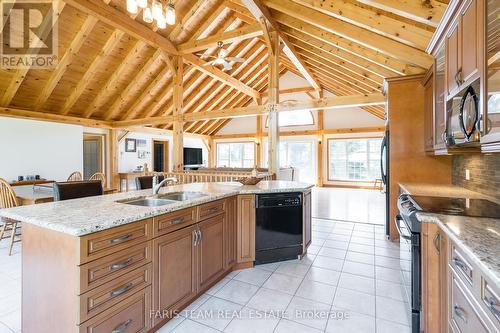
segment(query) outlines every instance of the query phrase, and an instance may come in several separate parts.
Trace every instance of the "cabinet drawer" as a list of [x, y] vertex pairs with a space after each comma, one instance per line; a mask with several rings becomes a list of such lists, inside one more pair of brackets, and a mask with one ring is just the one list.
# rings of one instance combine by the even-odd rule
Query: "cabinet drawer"
[[147, 287], [102, 313], [82, 324], [79, 328], [79, 333], [143, 333], [149, 330], [151, 326], [151, 322], [149, 314], [151, 302], [151, 287]]
[[80, 318], [81, 323], [109, 308], [151, 284], [152, 280], [152, 264], [149, 263], [105, 284], [90, 291], [80, 296], [80, 307], [81, 311]]
[[225, 211], [226, 207], [226, 201], [224, 200], [220, 200], [212, 202], [199, 206], [199, 213], [198, 220], [201, 221], [210, 218], [219, 214]]
[[456, 246], [452, 244], [451, 250], [450, 265], [459, 276], [464, 279], [464, 281], [468, 283], [472, 286], [473, 282], [474, 270], [472, 265], [468, 262], [466, 258]]
[[148, 219], [146, 220], [140, 221], [106, 230], [81, 237], [80, 239], [81, 247], [81, 259], [80, 263], [84, 263], [107, 255], [146, 241], [152, 237], [152, 219]]
[[154, 218], [154, 231], [154, 236], [165, 234], [179, 229], [190, 225], [196, 222], [196, 208], [194, 207], [159, 216]]
[[115, 279], [120, 276], [133, 270], [151, 261], [152, 256], [151, 243], [150, 241], [130, 248], [125, 251], [102, 258], [80, 266], [80, 294]]
[[500, 297], [498, 291], [492, 286], [483, 278], [481, 290], [481, 297], [482, 301], [481, 303], [485, 311], [495, 324], [496, 326], [500, 328]]
[[454, 274], [452, 274], [451, 281], [452, 284], [451, 288], [450, 319], [451, 323], [458, 329], [454, 330], [463, 333], [469, 332], [480, 333], [485, 333], [489, 332], [488, 328], [476, 310], [477, 306], [473, 304], [465, 289], [465, 287]]

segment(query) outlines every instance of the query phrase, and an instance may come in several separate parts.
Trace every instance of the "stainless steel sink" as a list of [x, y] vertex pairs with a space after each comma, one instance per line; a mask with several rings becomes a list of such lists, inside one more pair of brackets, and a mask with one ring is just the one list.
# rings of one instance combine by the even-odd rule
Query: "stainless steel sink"
[[175, 203], [176, 201], [163, 198], [149, 197], [139, 197], [141, 198], [136, 198], [117, 201], [118, 203], [122, 203], [132, 205], [147, 207], [157, 207]]
[[173, 193], [169, 193], [163, 194], [158, 196], [158, 198], [163, 199], [178, 201], [182, 201], [194, 199], [199, 198], [205, 196], [207, 196], [207, 194], [200, 192], [171, 192]]

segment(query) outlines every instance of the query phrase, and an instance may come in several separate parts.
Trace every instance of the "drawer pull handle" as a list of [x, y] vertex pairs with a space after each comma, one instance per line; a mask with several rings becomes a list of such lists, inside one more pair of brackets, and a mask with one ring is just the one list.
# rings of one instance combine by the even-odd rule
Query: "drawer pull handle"
[[466, 323], [467, 323], [467, 319], [465, 310], [459, 306], [458, 305], [454, 305], [454, 311], [455, 315]]
[[490, 310], [496, 317], [500, 318], [500, 309], [498, 309], [499, 304], [495, 297], [486, 297], [486, 301]]
[[184, 222], [184, 218], [182, 217], [180, 218], [178, 218], [171, 220], [170, 224], [173, 225], [179, 224], [183, 222]]
[[461, 260], [459, 258], [455, 257], [453, 260], [456, 266], [462, 270], [465, 274], [470, 275], [469, 271], [470, 271], [468, 266]]
[[120, 333], [124, 331], [133, 321], [132, 319], [128, 319], [114, 328], [111, 332], [112, 333]]
[[213, 207], [209, 209], [208, 212], [211, 213], [217, 212], [219, 209], [218, 207]]
[[116, 297], [124, 293], [129, 290], [133, 287], [133, 283], [129, 282], [124, 286], [118, 289], [111, 291], [110, 294], [111, 297]]
[[115, 271], [113, 270], [121, 269], [129, 265], [133, 261], [133, 257], [130, 257], [120, 262], [110, 265], [110, 271]]
[[128, 235], [119, 236], [121, 237], [114, 238], [109, 241], [110, 244], [115, 244], [123, 242], [127, 240], [132, 237], [132, 234], [126, 234]]
[[440, 255], [440, 234], [438, 233], [436, 233], [434, 238], [433, 241], [434, 246], [436, 250], [437, 255]]
[[193, 245], [194, 247], [197, 246], [198, 236], [197, 230], [195, 230], [197, 229], [193, 230], [194, 237], [193, 241]]

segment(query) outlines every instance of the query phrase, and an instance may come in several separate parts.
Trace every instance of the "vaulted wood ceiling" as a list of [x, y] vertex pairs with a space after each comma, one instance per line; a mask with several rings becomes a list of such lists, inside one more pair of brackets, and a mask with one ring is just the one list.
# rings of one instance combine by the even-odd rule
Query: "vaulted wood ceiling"
[[[0, 106], [5, 115], [11, 108], [55, 115], [109, 121], [164, 116], [172, 113], [172, 75], [168, 54], [181, 53], [184, 59], [184, 113], [241, 107], [265, 97], [267, 82], [267, 44], [262, 29], [273, 27], [277, 29], [284, 45], [280, 63], [280, 73], [290, 71], [307, 79], [314, 87], [326, 90], [338, 96], [379, 92], [384, 78], [425, 72], [432, 62], [431, 57], [425, 53], [425, 49], [449, 1], [423, 0], [176, 0], [177, 24], [162, 31], [142, 21], [142, 14], [131, 18], [125, 11], [125, 0], [69, 0], [59, 3], [59, 65], [53, 70], [31, 69], [1, 70], [0, 91]], [[214, 55], [218, 40], [223, 40], [231, 55], [246, 58], [246, 62], [233, 64], [233, 69], [226, 72], [204, 64], [208, 59], [197, 54]], [[184, 128], [186, 132], [213, 135], [227, 123], [227, 119], [187, 122]], [[383, 119], [383, 106], [370, 106], [363, 109]], [[259, 15], [263, 13], [272, 23], [265, 25]], [[158, 127], [172, 129], [172, 124], [167, 123]]]

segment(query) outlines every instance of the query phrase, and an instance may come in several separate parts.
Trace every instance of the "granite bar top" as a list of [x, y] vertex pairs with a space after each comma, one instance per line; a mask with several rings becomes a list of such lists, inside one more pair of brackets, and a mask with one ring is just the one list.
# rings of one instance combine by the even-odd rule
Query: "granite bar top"
[[196, 183], [163, 187], [158, 194], [183, 191], [190, 192], [201, 192], [207, 195], [197, 198], [173, 203], [157, 207], [145, 207], [125, 204], [118, 201], [153, 195], [151, 189], [121, 193], [56, 202], [5, 209], [0, 210], [0, 217], [5, 217], [74, 236], [81, 236], [118, 226], [197, 205], [240, 194], [255, 194], [289, 192], [303, 192], [313, 187], [313, 185], [299, 182], [281, 181], [262, 181], [256, 185], [243, 185], [234, 182], [218, 183]]
[[[468, 255], [481, 270], [486, 277], [500, 289], [500, 219], [471, 217], [420, 212], [416, 214], [420, 222], [427, 223], [436, 223], [457, 246]], [[411, 195], [418, 195], [486, 199], [496, 201], [494, 199], [476, 192], [454, 186], [450, 186], [423, 184], [407, 184], [399, 184], [402, 191]]]

